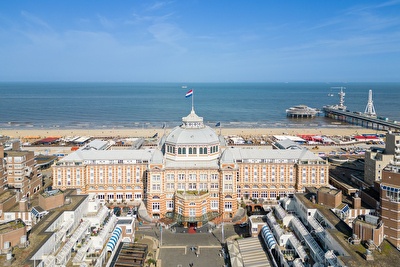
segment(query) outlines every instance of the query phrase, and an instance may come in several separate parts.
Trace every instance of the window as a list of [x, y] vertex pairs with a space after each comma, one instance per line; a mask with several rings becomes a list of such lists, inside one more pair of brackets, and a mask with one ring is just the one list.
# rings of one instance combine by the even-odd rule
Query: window
[[207, 190], [207, 183], [199, 183], [199, 190]]
[[152, 177], [151, 181], [152, 179], [152, 182], [160, 182], [161, 178], [159, 174], [154, 175], [153, 173]]
[[224, 177], [226, 181], [231, 181], [232, 179], [232, 175], [225, 175]]
[[188, 190], [196, 190], [196, 183], [189, 183], [188, 186]]
[[181, 215], [183, 214], [183, 210], [182, 207], [178, 207], [178, 214], [182, 214]]
[[159, 202], [156, 202], [152, 203], [152, 210], [155, 211], [159, 211], [160, 209], [160, 203]]
[[210, 204], [210, 208], [213, 210], [219, 209], [218, 208], [218, 201], [216, 200], [211, 200]]
[[140, 181], [140, 175], [141, 177], [140, 173], [140, 169], [138, 166], [136, 169], [136, 183], [139, 183]]
[[207, 212], [207, 207], [203, 206], [205, 207], [202, 207], [202, 215], [205, 215]]
[[174, 208], [174, 202], [172, 201], [168, 201], [167, 200], [166, 205], [167, 210], [173, 210]]
[[233, 189], [233, 185], [231, 184], [224, 184], [224, 189], [227, 190], [232, 190]]
[[232, 209], [232, 202], [226, 202], [225, 201], [224, 206], [225, 211], [231, 211]]
[[218, 183], [211, 183], [210, 186], [211, 189], [218, 189], [219, 185], [218, 187]]
[[174, 190], [175, 188], [175, 183], [167, 183], [166, 185], [166, 189], [169, 190]]
[[178, 174], [178, 180], [185, 180], [185, 174]]
[[254, 192], [252, 192], [252, 197], [253, 199], [257, 199], [259, 197], [259, 193], [256, 191]]
[[185, 190], [185, 183], [178, 183], [177, 186], [177, 190]]
[[153, 191], [157, 191], [161, 190], [161, 187], [159, 183], [155, 183], [157, 184], [152, 184], [152, 189]]

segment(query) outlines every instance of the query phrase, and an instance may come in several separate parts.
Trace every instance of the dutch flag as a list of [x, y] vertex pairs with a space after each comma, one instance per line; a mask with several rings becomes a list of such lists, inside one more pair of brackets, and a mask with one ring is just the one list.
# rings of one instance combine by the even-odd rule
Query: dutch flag
[[185, 96], [187, 98], [191, 97], [193, 94], [193, 90], [192, 89], [188, 91]]

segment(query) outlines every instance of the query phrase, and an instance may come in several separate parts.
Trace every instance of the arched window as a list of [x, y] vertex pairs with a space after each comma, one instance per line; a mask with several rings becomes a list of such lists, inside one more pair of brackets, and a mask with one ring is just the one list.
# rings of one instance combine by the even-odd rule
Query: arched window
[[203, 148], [201, 146], [199, 149], [199, 154], [203, 154]]
[[192, 148], [190, 146], [189, 150], [189, 154], [194, 154], [192, 152]]
[[186, 154], [186, 148], [184, 148], [186, 147], [182, 148], [182, 154]]
[[193, 154], [197, 154], [197, 149], [195, 148], [197, 147], [193, 148]]
[[178, 148], [178, 154], [182, 154], [182, 149], [180, 148]]

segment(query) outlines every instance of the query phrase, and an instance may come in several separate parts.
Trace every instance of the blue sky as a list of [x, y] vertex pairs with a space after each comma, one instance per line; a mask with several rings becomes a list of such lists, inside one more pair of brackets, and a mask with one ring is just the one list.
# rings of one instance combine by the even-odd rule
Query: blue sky
[[296, 1], [292, 0], [280, 1], [255, 0], [251, 1], [202, 0], [150, 1], [21, 1], [0, 1], [0, 81], [84, 81], [117, 82], [322, 82], [355, 82], [359, 81], [400, 82], [400, 1]]

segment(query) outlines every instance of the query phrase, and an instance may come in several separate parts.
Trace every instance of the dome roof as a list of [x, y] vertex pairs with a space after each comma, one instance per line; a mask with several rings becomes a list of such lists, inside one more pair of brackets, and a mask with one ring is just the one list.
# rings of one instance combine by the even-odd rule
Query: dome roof
[[191, 112], [187, 117], [183, 117], [182, 120], [183, 124], [174, 128], [171, 132], [167, 137], [165, 142], [171, 144], [176, 144], [174, 145], [183, 144], [189, 144], [194, 145], [218, 144], [219, 140], [218, 136], [212, 128], [203, 124], [203, 118], [196, 115], [193, 108]]

